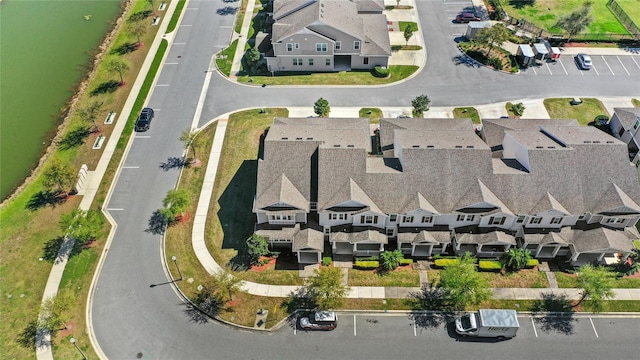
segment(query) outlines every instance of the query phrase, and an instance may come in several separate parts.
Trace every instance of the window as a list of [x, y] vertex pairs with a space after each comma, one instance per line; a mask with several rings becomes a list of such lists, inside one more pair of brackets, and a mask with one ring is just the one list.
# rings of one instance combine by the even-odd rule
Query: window
[[640, 118], [637, 118], [634, 124], [633, 129], [635, 130], [639, 129], [637, 128], [640, 127]]
[[325, 64], [328, 66], [331, 65], [331, 60], [330, 58], [326, 58]]
[[495, 217], [491, 217], [489, 220], [489, 225], [503, 225], [506, 219], [506, 217], [497, 216]]
[[361, 221], [362, 223], [371, 224], [376, 224], [378, 220], [378, 216], [368, 215], [366, 216], [361, 216]]
[[300, 44], [299, 43], [295, 43], [294, 46], [295, 49], [299, 49], [300, 48]]
[[458, 215], [457, 217], [457, 221], [473, 221], [475, 217], [475, 215]]
[[531, 224], [540, 224], [542, 219], [541, 217], [532, 217], [529, 222]]
[[312, 58], [308, 59], [308, 64], [311, 66], [315, 65], [314, 64], [314, 60], [315, 59]]
[[270, 218], [272, 220], [280, 221], [281, 220], [293, 220], [293, 219], [292, 215], [271, 215]]
[[329, 235], [331, 231], [330, 228], [331, 227], [324, 227], [324, 233], [325, 235]]
[[341, 213], [342, 214], [338, 214], [339, 221], [340, 220], [346, 220], [347, 218], [347, 214]]
[[333, 213], [329, 214], [329, 220], [337, 220], [337, 214]]
[[525, 218], [525, 216], [523, 215], [518, 215], [516, 221], [517, 224], [520, 224], [524, 222]]
[[286, 44], [287, 52], [292, 52], [293, 50], [293, 45], [292, 43], [288, 43]]
[[395, 214], [390, 214], [389, 217], [390, 222], [396, 222], [397, 220], [397, 216], [399, 215]]
[[303, 64], [303, 59], [299, 58], [294, 58], [293, 61], [293, 65], [296, 66], [302, 66]]
[[606, 221], [607, 224], [611, 223], [615, 223], [619, 224], [624, 223], [625, 219], [626, 218], [608, 218]]
[[360, 41], [354, 41], [353, 48], [355, 50], [360, 50]]
[[579, 216], [578, 220], [583, 220], [585, 219], [587, 215], [585, 214], [583, 214]]
[[341, 41], [336, 41], [335, 44], [335, 50], [341, 50]]
[[553, 224], [560, 224], [562, 222], [562, 218], [560, 217], [556, 217], [552, 218], [550, 223]]
[[368, 63], [369, 65], [369, 59], [368, 57], [364, 57], [363, 62], [363, 64], [367, 65]]
[[316, 43], [316, 52], [326, 52], [328, 51], [328, 47], [327, 43]]
[[403, 219], [403, 222], [406, 223], [412, 223], [414, 220], [414, 216], [409, 215], [405, 215]]
[[423, 216], [421, 220], [422, 223], [431, 223], [433, 221], [433, 217], [431, 216]]
[[625, 129], [622, 127], [621, 127], [618, 133], [619, 138], [620, 137], [625, 133]]

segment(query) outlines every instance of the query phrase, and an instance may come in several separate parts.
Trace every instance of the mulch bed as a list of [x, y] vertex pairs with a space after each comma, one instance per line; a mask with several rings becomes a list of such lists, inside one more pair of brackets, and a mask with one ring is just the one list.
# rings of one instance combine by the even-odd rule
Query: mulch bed
[[268, 260], [267, 264], [261, 265], [253, 265], [250, 270], [251, 271], [259, 272], [275, 268], [276, 260], [277, 260], [274, 256], [274, 258], [265, 257], [261, 257], [259, 261]]

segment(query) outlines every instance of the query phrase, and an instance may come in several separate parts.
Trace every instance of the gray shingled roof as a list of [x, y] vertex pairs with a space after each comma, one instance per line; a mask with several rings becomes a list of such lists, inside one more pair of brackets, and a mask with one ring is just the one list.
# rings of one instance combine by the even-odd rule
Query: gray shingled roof
[[456, 233], [456, 239], [457, 243], [462, 244], [478, 244], [482, 245], [487, 244], [507, 244], [516, 245], [515, 237], [500, 231], [491, 231], [493, 232], [474, 234], [476, 233]]
[[384, 0], [349, 0], [355, 2], [358, 12], [366, 11], [369, 12], [373, 11], [377, 11], [381, 12], [385, 10]]
[[386, 15], [380, 14], [374, 14], [370, 15], [362, 16], [365, 41], [362, 47], [361, 56], [382, 56], [384, 55], [391, 56], [391, 48]]
[[388, 240], [387, 236], [379, 231], [368, 229], [359, 231], [357, 228], [352, 228], [352, 231], [336, 232], [331, 234], [331, 242], [345, 242], [349, 243], [368, 242], [372, 242], [376, 243], [387, 244]]
[[534, 234], [525, 233], [524, 236], [526, 243], [531, 244], [567, 244], [567, 243], [558, 232], [551, 232], [549, 233], [532, 233]]
[[422, 243], [445, 244], [449, 244], [451, 241], [451, 233], [448, 231], [432, 231], [424, 229], [420, 230], [411, 228], [410, 231], [403, 232], [399, 231], [397, 235], [397, 241], [400, 243]]
[[505, 131], [510, 130], [539, 130], [541, 126], [549, 125], [572, 126], [579, 126], [579, 124], [576, 120], [570, 119], [482, 119], [482, 125], [481, 136], [490, 147], [501, 145], [503, 140]]
[[636, 121], [636, 120], [640, 118], [640, 108], [631, 107], [627, 108], [614, 108], [614, 111], [623, 126], [627, 130], [632, 129]]
[[576, 230], [569, 228], [563, 228], [559, 235], [568, 243], [572, 244], [578, 253], [585, 253], [592, 252], [601, 253], [605, 252], [609, 253], [614, 252], [631, 252], [633, 248], [632, 240], [638, 239], [639, 235], [635, 228], [628, 228], [623, 231], [617, 231], [602, 227], [585, 231], [581, 230]]
[[295, 251], [310, 249], [321, 251], [325, 250], [324, 249], [324, 234], [320, 231], [310, 228], [306, 228], [297, 232], [294, 236], [294, 240], [292, 246], [292, 250]]

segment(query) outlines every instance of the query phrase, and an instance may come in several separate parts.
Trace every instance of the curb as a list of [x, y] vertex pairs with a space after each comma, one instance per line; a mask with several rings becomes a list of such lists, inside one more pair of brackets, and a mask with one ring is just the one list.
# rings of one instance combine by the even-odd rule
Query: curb
[[515, 75], [520, 74], [520, 70], [519, 66], [517, 72], [509, 72], [502, 70], [497, 69], [484, 64], [476, 60], [469, 56], [466, 52], [462, 50], [459, 44], [456, 44], [456, 46], [461, 53], [467, 58], [471, 60], [474, 63], [480, 66], [480, 67], [484, 67], [494, 71], [504, 73], [504, 74]]

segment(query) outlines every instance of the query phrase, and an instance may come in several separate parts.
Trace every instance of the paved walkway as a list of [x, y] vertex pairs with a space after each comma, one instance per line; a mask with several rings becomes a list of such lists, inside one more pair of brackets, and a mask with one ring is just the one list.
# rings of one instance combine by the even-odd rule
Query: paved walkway
[[253, 16], [253, 12], [255, 4], [255, 1], [248, 1], [244, 16], [240, 34], [234, 33], [232, 37], [232, 42], [237, 39], [238, 43], [236, 49], [230, 72], [230, 77], [235, 78], [237, 73], [241, 70], [241, 61], [244, 55], [245, 50], [244, 49], [247, 42], [247, 37]]
[[[216, 131], [202, 189], [194, 218], [194, 224], [192, 232], [192, 245], [195, 253], [204, 268], [211, 274], [224, 270], [216, 262], [207, 249], [205, 242], [205, 227], [219, 161], [227, 126], [227, 114], [218, 120]], [[565, 296], [569, 299], [576, 300], [580, 298], [579, 289], [540, 288], [536, 289], [524, 288], [492, 288], [494, 299], [516, 300], [539, 299], [542, 294], [552, 294]], [[393, 298], [407, 298], [420, 291], [419, 287], [374, 287], [352, 286], [347, 298], [374, 298], [378, 299]], [[243, 281], [241, 286], [243, 290], [253, 295], [276, 297], [286, 297], [294, 293], [298, 287], [292, 286], [272, 285]], [[640, 300], [640, 289], [614, 289], [615, 300]], [[359, 107], [349, 107], [347, 108], [333, 108], [331, 112], [334, 118], [336, 114], [346, 117], [358, 117]], [[504, 103], [477, 106], [482, 117], [488, 114], [495, 115], [500, 107], [504, 108]], [[535, 111], [540, 118], [549, 118], [548, 114], [542, 112], [542, 99], [536, 100], [522, 100]], [[313, 114], [313, 107], [289, 108], [291, 117], [306, 117]], [[383, 114], [386, 117], [392, 114], [399, 114], [412, 109], [401, 107], [396, 108], [382, 108]], [[447, 112], [451, 109], [436, 107], [429, 110], [439, 114]], [[425, 273], [421, 280], [428, 281]]]

